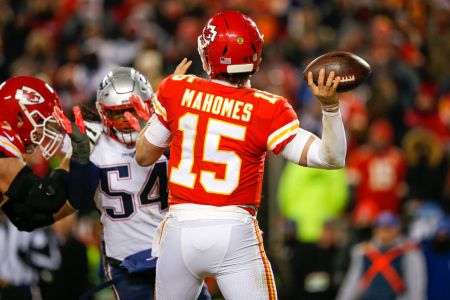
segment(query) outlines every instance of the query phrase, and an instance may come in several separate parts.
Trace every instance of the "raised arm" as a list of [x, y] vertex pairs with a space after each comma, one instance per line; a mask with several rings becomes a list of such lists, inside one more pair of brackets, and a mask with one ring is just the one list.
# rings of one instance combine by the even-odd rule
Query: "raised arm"
[[340, 81], [340, 77], [334, 77], [335, 73], [331, 71], [325, 83], [325, 71], [322, 69], [319, 74], [318, 84], [316, 86], [312, 79], [312, 73], [308, 73], [308, 83], [317, 99], [322, 104], [322, 139], [305, 130], [300, 128], [295, 136], [284, 148], [281, 153], [286, 159], [303, 166], [326, 169], [335, 169], [342, 168], [345, 164], [346, 149], [347, 149], [345, 133], [341, 115], [339, 109], [339, 97], [336, 89]]
[[156, 162], [159, 158], [164, 152], [170, 144], [171, 138], [171, 134], [169, 130], [161, 123], [156, 115], [153, 115], [149, 123], [142, 131], [137, 140], [136, 145], [136, 159], [137, 163], [141, 166], [149, 166]]
[[[154, 114], [143, 130], [139, 134], [136, 144], [136, 160], [139, 165], [144, 167], [149, 166], [156, 162], [159, 158], [169, 146], [172, 138], [171, 132], [160, 122], [157, 116]], [[173, 75], [184, 75], [193, 62], [184, 58], [178, 65], [174, 71]]]

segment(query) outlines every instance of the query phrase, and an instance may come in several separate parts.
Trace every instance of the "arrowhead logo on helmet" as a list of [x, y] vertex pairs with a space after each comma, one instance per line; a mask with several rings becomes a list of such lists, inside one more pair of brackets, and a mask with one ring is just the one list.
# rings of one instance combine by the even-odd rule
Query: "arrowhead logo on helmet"
[[207, 24], [204, 29], [203, 32], [202, 36], [200, 38], [200, 43], [202, 48], [206, 48], [212, 41], [213, 43], [217, 34], [216, 27], [216, 26], [211, 24]]
[[223, 11], [216, 14], [208, 21], [198, 39], [198, 51], [202, 60], [203, 68], [212, 79], [216, 78], [220, 74], [254, 73], [258, 70], [261, 59], [260, 60], [263, 42], [263, 37], [260, 33], [254, 21], [246, 15], [238, 11]]
[[203, 35], [204, 35], [205, 40], [209, 42], [213, 42], [217, 34], [217, 31], [214, 29], [217, 27], [211, 24], [208, 24], [204, 31]]
[[0, 122], [6, 122], [11, 126], [12, 130], [20, 139], [23, 143], [23, 146], [30, 150], [34, 147], [28, 147], [33, 144], [39, 147], [45, 159], [49, 159], [59, 148], [64, 137], [63, 133], [59, 131], [56, 120], [52, 114], [55, 107], [61, 107], [58, 96], [49, 84], [35, 77], [25, 76], [16, 76], [5, 81], [0, 87], [0, 105], [2, 109], [0, 116]]
[[16, 90], [15, 99], [19, 101], [21, 103], [25, 105], [31, 105], [43, 103], [45, 100], [43, 96], [32, 88], [26, 86], [22, 86], [22, 89], [18, 89]]

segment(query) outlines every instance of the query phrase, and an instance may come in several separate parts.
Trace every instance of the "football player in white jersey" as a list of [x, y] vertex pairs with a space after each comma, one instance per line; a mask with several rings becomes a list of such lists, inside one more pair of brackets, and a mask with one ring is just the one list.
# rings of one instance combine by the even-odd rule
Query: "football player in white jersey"
[[[138, 134], [123, 115], [127, 111], [135, 113], [130, 101], [130, 95], [138, 95], [150, 109], [153, 90], [145, 77], [132, 68], [119, 67], [110, 72], [103, 80], [98, 89], [96, 105], [102, 120], [102, 124], [87, 124], [94, 131], [101, 131], [100, 125], [104, 131], [99, 137], [89, 159], [99, 168], [99, 183], [95, 196], [95, 202], [101, 213], [101, 221], [103, 225], [103, 242], [105, 274], [110, 281], [129, 272], [120, 265], [126, 257], [150, 249], [155, 229], [163, 219], [167, 205], [167, 159], [164, 155], [154, 164], [147, 168], [139, 167], [135, 161], [135, 142]], [[152, 299], [154, 287], [149, 284], [154, 281], [150, 274], [144, 275], [140, 274], [131, 276], [113, 285], [114, 291], [117, 299]], [[151, 257], [149, 252], [145, 258]]]
[[[167, 157], [164, 155], [150, 167], [140, 167], [135, 160], [135, 143], [138, 133], [124, 115], [128, 112], [137, 117], [136, 112], [129, 98], [137, 96], [142, 100], [149, 115], [151, 114], [153, 91], [147, 79], [135, 69], [126, 67], [117, 67], [105, 76], [98, 88], [96, 106], [102, 122], [86, 122], [87, 132], [94, 144], [89, 160], [97, 167], [97, 178], [92, 178], [92, 184], [97, 186], [94, 199], [101, 214], [101, 221], [103, 225], [103, 247], [105, 274], [113, 284], [113, 289], [117, 299], [153, 299], [156, 261], [151, 258], [151, 246], [156, 228], [165, 216], [168, 195], [167, 180]], [[206, 288], [198, 299], [211, 299]], [[78, 209], [89, 204], [90, 199], [85, 199], [84, 203], [80, 203]], [[66, 213], [71, 213], [72, 209], [66, 209]], [[59, 218], [65, 217], [62, 213]]]

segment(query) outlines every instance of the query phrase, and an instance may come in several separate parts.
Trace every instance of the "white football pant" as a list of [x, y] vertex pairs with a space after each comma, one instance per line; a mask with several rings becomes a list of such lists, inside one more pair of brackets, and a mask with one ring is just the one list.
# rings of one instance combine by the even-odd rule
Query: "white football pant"
[[197, 299], [205, 277], [214, 276], [223, 295], [228, 300], [267, 300], [277, 299], [272, 270], [263, 247], [261, 232], [255, 217], [245, 210], [236, 206], [218, 207], [189, 204], [172, 205], [166, 218], [160, 225], [156, 235], [153, 250], [159, 256], [156, 271], [156, 300], [166, 300]]

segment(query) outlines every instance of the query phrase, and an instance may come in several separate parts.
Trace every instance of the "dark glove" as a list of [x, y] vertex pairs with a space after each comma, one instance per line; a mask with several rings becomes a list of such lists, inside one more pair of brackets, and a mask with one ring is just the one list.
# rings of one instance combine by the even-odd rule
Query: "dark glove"
[[91, 161], [86, 164], [78, 164], [72, 159], [70, 162], [70, 168], [68, 184], [68, 193], [69, 201], [73, 208], [77, 209], [81, 209], [87, 207], [91, 202], [94, 197], [96, 191], [99, 183], [100, 177], [100, 169], [95, 165]]
[[71, 137], [72, 153], [71, 159], [77, 163], [82, 164], [86, 164], [89, 162], [90, 150], [90, 142], [88, 136], [84, 133], [76, 125], [72, 125], [72, 133], [68, 135]]

